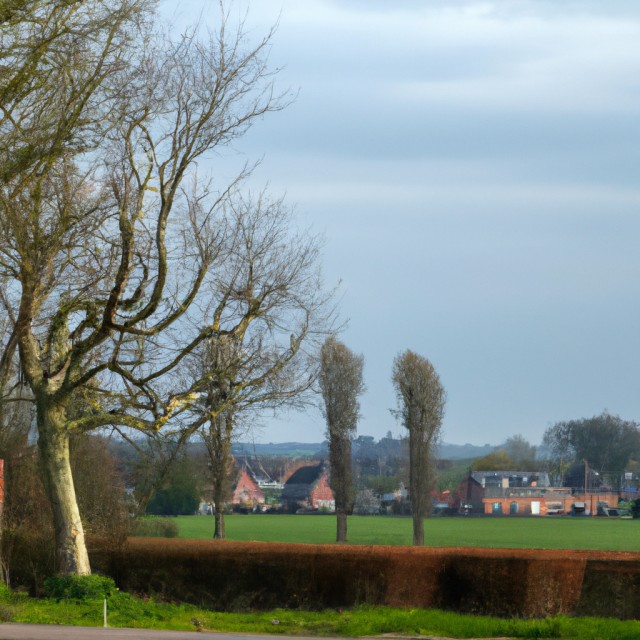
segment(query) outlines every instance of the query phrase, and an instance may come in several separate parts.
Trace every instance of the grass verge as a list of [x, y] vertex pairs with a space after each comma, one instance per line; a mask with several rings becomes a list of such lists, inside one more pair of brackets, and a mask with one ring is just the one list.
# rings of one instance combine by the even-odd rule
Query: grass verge
[[[283, 610], [255, 613], [223, 613], [208, 611], [189, 605], [136, 598], [124, 593], [117, 593], [109, 598], [109, 626], [118, 627], [162, 629], [189, 631], [212, 631], [234, 633], [264, 633], [278, 635], [332, 636], [359, 637], [386, 634], [409, 635], [431, 635], [461, 638], [483, 637], [542, 638], [579, 638], [587, 640], [629, 640], [640, 638], [640, 621], [624, 621], [609, 619], [559, 617], [544, 619], [505, 619], [464, 615], [434, 610], [413, 609], [407, 610], [384, 607], [360, 607], [343, 611], [329, 610], [318, 612]], [[80, 602], [37, 599], [3, 590], [0, 594], [0, 619], [27, 623], [102, 626], [102, 600], [88, 600]]]

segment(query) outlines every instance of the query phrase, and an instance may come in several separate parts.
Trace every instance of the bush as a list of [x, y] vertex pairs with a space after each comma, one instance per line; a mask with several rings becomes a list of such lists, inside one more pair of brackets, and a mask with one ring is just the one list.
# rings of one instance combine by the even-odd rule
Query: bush
[[132, 526], [131, 535], [138, 537], [157, 537], [174, 538], [178, 537], [178, 528], [176, 523], [172, 520], [159, 518], [150, 518], [148, 519], [140, 519], [134, 521]]
[[81, 601], [95, 599], [102, 599], [108, 597], [116, 591], [115, 582], [109, 577], [98, 575], [58, 575], [56, 576], [51, 576], [45, 580], [44, 585], [46, 596], [58, 600], [70, 600]]
[[53, 535], [48, 528], [38, 531], [29, 527], [22, 527], [14, 529], [3, 529], [2, 534], [2, 552], [7, 571], [5, 575], [10, 579], [9, 583], [12, 589], [21, 587], [26, 588], [32, 596], [41, 594], [44, 579], [56, 572], [55, 549]]

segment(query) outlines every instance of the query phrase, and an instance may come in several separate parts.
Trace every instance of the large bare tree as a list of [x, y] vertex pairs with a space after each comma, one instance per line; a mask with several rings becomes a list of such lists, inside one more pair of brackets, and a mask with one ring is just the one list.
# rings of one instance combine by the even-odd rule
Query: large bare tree
[[356, 431], [359, 414], [359, 404], [358, 397], [364, 390], [363, 376], [364, 356], [354, 354], [347, 346], [331, 335], [323, 344], [320, 353], [320, 371], [319, 380], [326, 422], [329, 447], [331, 474], [331, 485], [335, 498], [337, 522], [337, 542], [347, 542], [347, 515], [353, 510], [354, 496], [352, 477], [351, 442]]
[[413, 545], [424, 545], [424, 519], [430, 500], [429, 492], [430, 478], [433, 474], [434, 456], [441, 430], [446, 396], [438, 375], [429, 360], [408, 350], [394, 358], [392, 380], [396, 391], [398, 403], [398, 414], [409, 433], [409, 453], [410, 475], [409, 489], [413, 521]]
[[[256, 198], [238, 198], [226, 208], [230, 222], [227, 257], [216, 278], [212, 300], [228, 299], [225, 312], [221, 317], [221, 329], [237, 326], [237, 330], [227, 333], [220, 331], [200, 347], [191, 359], [196, 380], [192, 387], [200, 393], [199, 402], [193, 404], [190, 410], [202, 424], [200, 434], [207, 448], [216, 514], [214, 538], [224, 538], [224, 506], [228, 493], [232, 440], [240, 433], [245, 433], [263, 411], [303, 405], [317, 372], [316, 352], [321, 338], [331, 330], [333, 311], [331, 296], [323, 291], [319, 269], [319, 242], [309, 234], [293, 234], [291, 213], [280, 200], [271, 200], [263, 194]], [[242, 301], [250, 298], [253, 309], [251, 317], [245, 313]]]
[[[180, 417], [198, 397], [192, 382], [176, 375], [188, 355], [213, 337], [235, 339], [263, 308], [257, 303], [262, 291], [233, 286], [213, 300], [211, 294], [227, 260], [231, 259], [230, 223], [222, 210], [237, 183], [217, 185], [196, 171], [208, 154], [218, 154], [263, 114], [282, 107], [283, 100], [274, 93], [266, 56], [272, 34], [250, 45], [240, 24], [234, 25], [222, 10], [215, 32], [201, 34], [197, 29], [173, 37], [156, 28], [154, 0], [92, 0], [60, 2], [2, 3], [7, 19], [0, 26], [0, 176], [0, 277], [7, 283], [3, 294], [13, 315], [2, 363], [7, 363], [17, 347], [22, 374], [35, 402], [38, 444], [47, 492], [53, 510], [59, 571], [86, 575], [91, 571], [69, 463], [70, 435], [110, 425], [152, 431], [181, 426]], [[89, 408], [75, 416], [71, 410], [74, 400]]]

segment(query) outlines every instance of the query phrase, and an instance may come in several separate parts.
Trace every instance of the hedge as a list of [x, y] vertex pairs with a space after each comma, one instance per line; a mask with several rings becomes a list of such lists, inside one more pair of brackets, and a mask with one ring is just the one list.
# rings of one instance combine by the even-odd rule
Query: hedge
[[219, 610], [241, 610], [283, 607], [318, 609], [363, 604], [449, 609], [461, 612], [503, 616], [591, 615], [636, 618], [640, 617], [640, 553], [482, 549], [252, 543], [200, 540], [170, 540], [131, 538], [121, 547], [108, 546], [96, 538], [90, 542], [93, 569], [112, 577], [122, 590], [189, 602]]

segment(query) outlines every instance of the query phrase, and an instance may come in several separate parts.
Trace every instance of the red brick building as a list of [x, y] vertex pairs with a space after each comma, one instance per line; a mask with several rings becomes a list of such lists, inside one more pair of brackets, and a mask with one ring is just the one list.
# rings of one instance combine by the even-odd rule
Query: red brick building
[[596, 516], [598, 512], [598, 506], [605, 504], [612, 509], [618, 506], [619, 499], [617, 493], [592, 493], [572, 494], [569, 488], [549, 488], [525, 495], [523, 491], [508, 491], [502, 496], [487, 497], [483, 499], [485, 508], [484, 512], [488, 515], [554, 515], [567, 514]]
[[295, 512], [301, 509], [308, 510], [326, 509], [330, 511], [335, 511], [335, 499], [329, 483], [329, 473], [328, 466], [322, 462], [300, 467], [291, 475], [284, 485], [281, 499], [284, 511]]
[[265, 498], [264, 494], [251, 474], [250, 474], [244, 466], [240, 471], [232, 497], [232, 504], [250, 507], [265, 504]]

